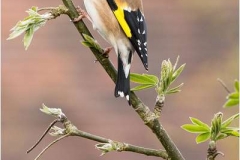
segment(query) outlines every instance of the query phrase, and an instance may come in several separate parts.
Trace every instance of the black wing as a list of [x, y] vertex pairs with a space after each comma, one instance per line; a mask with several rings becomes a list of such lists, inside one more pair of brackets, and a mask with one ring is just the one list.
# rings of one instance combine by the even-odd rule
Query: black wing
[[[113, 12], [123, 30], [127, 37], [128, 37], [134, 48], [138, 54], [146, 70], [148, 70], [148, 66], [147, 44], [147, 29], [145, 20], [144, 16], [140, 10], [140, 9], [134, 11], [130, 9], [124, 9], [124, 7], [118, 6], [115, 1], [116, 0], [107, 0], [108, 4]], [[115, 12], [119, 10], [123, 11], [124, 15], [124, 17], [119, 16], [119, 13]], [[130, 28], [131, 35], [130, 37], [128, 33], [126, 33], [126, 29], [128, 32]], [[126, 21], [127, 27], [125, 24]]]
[[140, 58], [146, 70], [148, 70], [148, 64], [147, 45], [147, 29], [145, 20], [144, 16], [139, 9], [135, 11], [132, 11], [124, 10], [124, 17], [126, 21], [127, 22], [132, 34], [132, 37], [128, 37], [134, 47]]

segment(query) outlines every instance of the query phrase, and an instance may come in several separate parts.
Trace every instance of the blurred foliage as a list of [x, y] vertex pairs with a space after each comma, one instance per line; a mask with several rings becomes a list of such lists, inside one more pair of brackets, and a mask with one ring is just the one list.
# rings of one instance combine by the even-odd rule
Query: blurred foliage
[[224, 107], [228, 108], [229, 107], [238, 106], [239, 104], [239, 81], [235, 80], [234, 86], [235, 90], [235, 91], [231, 93], [227, 96], [227, 100], [225, 104], [224, 103]]

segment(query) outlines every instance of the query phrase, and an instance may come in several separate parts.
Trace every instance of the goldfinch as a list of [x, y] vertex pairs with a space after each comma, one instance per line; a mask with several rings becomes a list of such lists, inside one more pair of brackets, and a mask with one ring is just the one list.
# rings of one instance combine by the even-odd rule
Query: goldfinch
[[115, 90], [115, 97], [126, 97], [130, 105], [129, 97], [130, 91], [130, 70], [131, 64], [133, 57], [133, 53], [136, 51], [140, 58], [146, 70], [148, 70], [147, 39], [147, 31], [146, 24], [143, 12], [142, 0], [84, 0], [84, 3], [88, 16], [93, 25], [93, 28], [97, 30], [104, 39], [112, 45], [118, 57], [118, 72]]

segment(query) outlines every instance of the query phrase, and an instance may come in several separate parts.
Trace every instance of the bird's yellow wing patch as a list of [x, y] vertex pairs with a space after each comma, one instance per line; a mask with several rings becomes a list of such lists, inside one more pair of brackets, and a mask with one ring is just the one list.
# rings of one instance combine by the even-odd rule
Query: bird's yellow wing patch
[[131, 37], [132, 37], [131, 29], [130, 28], [124, 17], [124, 11], [123, 9], [125, 5], [126, 7], [126, 4], [122, 3], [118, 3], [117, 6], [118, 6], [117, 10], [113, 11], [113, 12], [119, 23], [126, 35], [126, 36], [130, 38]]

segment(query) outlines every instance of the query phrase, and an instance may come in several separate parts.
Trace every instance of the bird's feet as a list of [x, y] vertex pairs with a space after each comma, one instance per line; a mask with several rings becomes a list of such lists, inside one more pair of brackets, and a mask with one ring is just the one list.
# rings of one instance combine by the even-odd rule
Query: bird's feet
[[103, 52], [103, 54], [107, 59], [109, 56], [110, 51], [114, 48], [112, 47], [106, 47]]
[[84, 10], [79, 6], [77, 6], [76, 9], [79, 14], [79, 17], [73, 19], [72, 21], [74, 22], [78, 22], [84, 18], [86, 18], [90, 20], [91, 22], [91, 19], [86, 11]]

